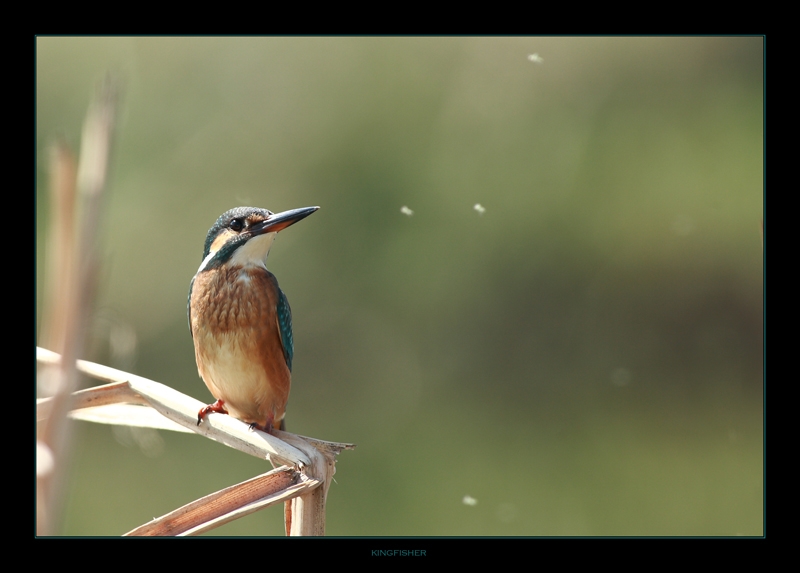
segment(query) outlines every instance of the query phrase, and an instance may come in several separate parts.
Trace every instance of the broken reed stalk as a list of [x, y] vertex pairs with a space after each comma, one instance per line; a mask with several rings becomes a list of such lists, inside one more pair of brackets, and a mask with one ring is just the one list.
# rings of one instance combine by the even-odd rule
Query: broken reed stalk
[[[335, 472], [335, 458], [343, 449], [353, 449], [355, 445], [323, 441], [278, 431], [273, 435], [250, 429], [249, 425], [229, 416], [208, 416], [202, 425], [196, 426], [197, 413], [204, 404], [160, 383], [105, 366], [81, 360], [76, 363], [78, 371], [111, 383], [75, 392], [70, 405], [73, 418], [103, 423], [195, 432], [254, 456], [285, 465], [270, 472], [205, 497], [133, 530], [125, 535], [195, 535], [277, 503], [290, 502], [286, 514], [286, 535], [325, 535], [325, 504], [328, 488]], [[61, 358], [55, 353], [39, 348], [36, 356], [39, 363], [56, 364]], [[36, 406], [38, 419], [47, 419], [53, 399], [41, 399]], [[153, 409], [162, 416], [153, 417]]]

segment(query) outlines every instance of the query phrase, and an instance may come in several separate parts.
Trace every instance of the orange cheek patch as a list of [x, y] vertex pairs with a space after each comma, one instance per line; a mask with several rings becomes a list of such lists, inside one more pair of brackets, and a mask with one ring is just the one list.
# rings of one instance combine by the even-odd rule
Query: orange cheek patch
[[219, 234], [212, 243], [210, 248], [210, 252], [216, 252], [235, 234], [231, 231], [226, 229], [226, 230]]
[[247, 224], [248, 228], [265, 220], [265, 217], [258, 215], [251, 215], [251, 216], [247, 218]]

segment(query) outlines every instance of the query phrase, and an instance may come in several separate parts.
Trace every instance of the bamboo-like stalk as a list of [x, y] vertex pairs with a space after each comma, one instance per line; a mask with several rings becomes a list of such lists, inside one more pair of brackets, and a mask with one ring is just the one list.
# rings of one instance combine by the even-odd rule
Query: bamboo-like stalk
[[282, 466], [269, 472], [201, 498], [137, 528], [125, 534], [127, 536], [187, 536], [199, 534], [269, 506], [303, 494], [307, 491], [318, 487], [320, 483], [287, 466]]
[[326, 447], [318, 448], [313, 442], [318, 442], [281, 432], [281, 438], [304, 451], [312, 461], [308, 469], [309, 473], [315, 476], [320, 483], [319, 487], [305, 495], [296, 497], [286, 502], [285, 511], [285, 520], [286, 536], [325, 536], [325, 511], [328, 489], [335, 473], [336, 452]]
[[[353, 449], [355, 445], [323, 441], [276, 430], [274, 436], [255, 429], [231, 416], [208, 416], [198, 428], [196, 421], [197, 412], [204, 404], [157, 382], [91, 362], [79, 360], [76, 364], [78, 371], [109, 383], [73, 393], [70, 405], [74, 418], [103, 423], [195, 432], [254, 456], [287, 465], [200, 499], [130, 531], [125, 535], [196, 535], [253, 512], [280, 502], [286, 503], [286, 535], [325, 535], [325, 505], [328, 488], [335, 472], [335, 457], [344, 449]], [[45, 349], [37, 348], [37, 360], [44, 364], [58, 364], [60, 356]], [[37, 404], [37, 418], [46, 419], [51, 411], [52, 399], [40, 399]]]
[[63, 144], [56, 145], [51, 160], [51, 201], [53, 232], [48, 259], [53, 273], [48, 278], [46, 306], [51, 314], [45, 314], [42, 332], [48, 344], [54, 344], [67, 359], [59, 366], [41, 374], [40, 379], [49, 381], [47, 392], [54, 393], [51, 409], [55, 412], [41, 428], [37, 438], [37, 452], [43, 452], [49, 460], [47, 472], [37, 470], [37, 534], [50, 536], [59, 528], [62, 509], [62, 493], [70, 440], [66, 404], [77, 383], [73, 362], [83, 353], [84, 340], [96, 284], [96, 277], [99, 266], [96, 247], [102, 202], [106, 186], [117, 107], [118, 90], [115, 82], [105, 79], [89, 108], [83, 127], [80, 156], [76, 169], [71, 155]]

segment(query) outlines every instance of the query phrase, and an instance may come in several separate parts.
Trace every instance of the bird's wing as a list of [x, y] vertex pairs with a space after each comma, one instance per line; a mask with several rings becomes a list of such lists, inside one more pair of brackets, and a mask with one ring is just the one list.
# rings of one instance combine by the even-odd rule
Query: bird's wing
[[278, 323], [284, 355], [289, 372], [292, 368], [293, 350], [292, 319], [290, 306], [284, 293], [278, 288], [279, 298], [277, 308], [277, 315]]

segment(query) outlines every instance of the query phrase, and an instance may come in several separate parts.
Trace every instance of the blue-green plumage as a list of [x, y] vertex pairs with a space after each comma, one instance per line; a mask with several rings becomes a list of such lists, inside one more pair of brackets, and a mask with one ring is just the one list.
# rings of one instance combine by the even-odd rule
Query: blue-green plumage
[[288, 300], [282, 290], [279, 289], [279, 298], [277, 310], [278, 321], [284, 354], [288, 369], [292, 371], [293, 347], [292, 320], [291, 309]]

